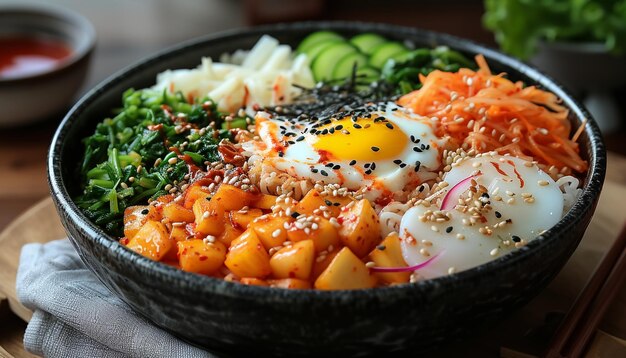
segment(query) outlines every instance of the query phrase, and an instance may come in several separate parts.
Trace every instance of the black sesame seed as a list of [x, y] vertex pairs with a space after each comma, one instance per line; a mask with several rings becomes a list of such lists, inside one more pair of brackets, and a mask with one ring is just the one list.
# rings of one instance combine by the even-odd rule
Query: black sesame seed
[[291, 217], [295, 219], [296, 218], [301, 215], [300, 214], [300, 213], [296, 211], [294, 211], [291, 215]]
[[393, 163], [398, 165], [402, 163], [402, 161], [403, 160], [397, 159], [393, 161]]
[[366, 168], [370, 168], [371, 164], [369, 163], [365, 163], [367, 164], [364, 164], [365, 169]]
[[326, 171], [322, 170], [319, 172], [324, 176], [328, 176], [328, 173]]
[[482, 192], [481, 197], [486, 198], [490, 198], [489, 194], [487, 193], [483, 193]]
[[450, 226], [445, 229], [446, 233], [449, 233], [453, 231], [453, 227], [451, 226]]
[[390, 123], [386, 123], [386, 127], [390, 129], [394, 129], [394, 126]]
[[301, 136], [297, 138], [296, 141], [298, 142], [303, 140], [306, 138], [303, 136]]
[[318, 173], [319, 170], [315, 168], [312, 168], [311, 171], [313, 173]]
[[512, 219], [508, 218], [510, 219], [506, 219], [507, 224], [508, 223], [512, 223]]
[[386, 249], [386, 246], [384, 245], [379, 245], [376, 247], [378, 250], [382, 250], [381, 251]]
[[324, 202], [325, 202], [326, 206], [332, 206], [333, 203], [330, 201], [326, 199]]
[[340, 130], [343, 129], [343, 125], [339, 125], [335, 127], [336, 130]]
[[363, 127], [357, 123], [354, 123], [353, 126], [355, 129], [360, 129]]
[[375, 170], [376, 168], [376, 163], [373, 162], [371, 165], [371, 170]]
[[340, 206], [341, 203], [339, 202], [335, 202], [334, 201], [333, 206]]
[[515, 242], [520, 242], [521, 240], [522, 239], [518, 236], [514, 235], [512, 235], [512, 240]]
[[330, 128], [329, 131], [330, 134], [334, 134], [335, 130], [335, 128]]
[[356, 160], [351, 160], [349, 164], [351, 166], [355, 165], [356, 164]]
[[279, 157], [283, 157], [284, 155], [285, 154], [281, 151], [279, 151], [278, 154]]
[[372, 146], [371, 149], [372, 151], [377, 152], [381, 149], [380, 148], [375, 146]]
[[400, 168], [404, 168], [408, 165], [405, 163], [401, 163], [400, 166]]
[[207, 202], [208, 201], [211, 201], [212, 197], [206, 197]]
[[502, 216], [502, 215], [499, 211], [495, 211], [495, 214], [496, 218], [501, 218]]
[[371, 174], [372, 171], [368, 169], [369, 170], [364, 171], [366, 172], [364, 173], [368, 175]]
[[421, 162], [420, 161], [416, 161], [415, 164], [415, 172], [418, 172], [420, 168], [421, 164]]
[[325, 164], [325, 166], [326, 167], [330, 168], [334, 166], [334, 164], [332, 163], [329, 163]]
[[333, 166], [332, 170], [333, 168], [333, 170], [337, 170], [341, 168], [341, 166], [337, 164], [338, 165]]
[[149, 211], [148, 209], [143, 209], [141, 212], [141, 214], [146, 215], [150, 212]]
[[422, 149], [421, 149], [417, 147], [413, 147], [413, 151], [418, 152], [422, 152]]

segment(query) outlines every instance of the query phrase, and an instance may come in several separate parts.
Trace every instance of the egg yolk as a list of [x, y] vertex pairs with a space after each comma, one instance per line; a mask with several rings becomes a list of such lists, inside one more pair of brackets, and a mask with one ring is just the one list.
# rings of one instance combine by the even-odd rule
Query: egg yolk
[[351, 117], [346, 117], [316, 129], [318, 139], [314, 146], [315, 150], [329, 152], [333, 157], [338, 159], [368, 161], [397, 158], [402, 153], [408, 142], [407, 135], [397, 126], [388, 120], [373, 116], [369, 118], [359, 118], [354, 122]]

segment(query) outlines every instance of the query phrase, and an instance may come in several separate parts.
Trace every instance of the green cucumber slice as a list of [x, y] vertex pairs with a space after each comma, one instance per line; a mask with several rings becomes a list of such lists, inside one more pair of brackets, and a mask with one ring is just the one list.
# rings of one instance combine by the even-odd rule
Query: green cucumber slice
[[359, 67], [357, 70], [357, 82], [360, 83], [371, 83], [380, 79], [380, 72], [376, 69], [372, 67], [368, 66], [362, 66], [364, 67]]
[[386, 61], [394, 56], [408, 51], [405, 46], [397, 42], [387, 42], [377, 46], [372, 50], [372, 54], [370, 58], [369, 64], [373, 67], [378, 69], [382, 68]]
[[342, 36], [334, 32], [330, 31], [318, 31], [308, 35], [308, 36], [304, 38], [302, 42], [298, 46], [296, 51], [300, 53], [306, 53], [310, 48], [319, 43], [326, 42], [333, 40], [342, 40], [340, 41], [346, 40]]
[[307, 56], [309, 60], [309, 64], [310, 62], [312, 64], [319, 54], [329, 47], [339, 43], [345, 43], [344, 41], [340, 40], [330, 40], [327, 42], [320, 42], [322, 43], [315, 44], [304, 52]]
[[357, 52], [359, 50], [347, 43], [336, 43], [324, 49], [314, 60], [311, 67], [314, 76], [317, 81], [325, 81], [333, 79], [333, 72], [336, 65], [339, 60], [348, 54]]
[[360, 51], [368, 55], [372, 54], [372, 50], [377, 46], [383, 43], [389, 42], [385, 38], [377, 34], [369, 33], [360, 34], [355, 36], [350, 39], [350, 43], [357, 47]]
[[368, 57], [361, 53], [357, 52], [353, 52], [347, 54], [338, 61], [333, 71], [332, 78], [335, 79], [349, 78], [352, 74], [353, 68], [356, 63], [358, 73], [358, 68], [362, 67], [366, 65], [368, 61]]

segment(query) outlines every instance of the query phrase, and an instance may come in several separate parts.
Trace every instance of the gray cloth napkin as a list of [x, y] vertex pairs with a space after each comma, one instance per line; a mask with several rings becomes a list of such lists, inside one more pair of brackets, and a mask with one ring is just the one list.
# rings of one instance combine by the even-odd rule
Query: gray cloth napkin
[[35, 313], [29, 323], [24, 338], [24, 346], [29, 352], [49, 357], [213, 357], [210, 353], [188, 344], [157, 327], [146, 319], [136, 313], [120, 299], [106, 288], [85, 266], [68, 240], [64, 239], [42, 244], [28, 244], [22, 248], [16, 286], [19, 300]]

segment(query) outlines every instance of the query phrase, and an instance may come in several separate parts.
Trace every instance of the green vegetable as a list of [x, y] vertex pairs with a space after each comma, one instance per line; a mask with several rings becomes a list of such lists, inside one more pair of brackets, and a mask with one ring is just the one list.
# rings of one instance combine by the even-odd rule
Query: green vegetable
[[484, 0], [486, 11], [483, 18], [483, 23], [486, 28], [494, 32], [496, 40], [504, 51], [520, 58], [527, 59], [536, 51], [538, 41], [543, 40], [551, 42], [557, 41], [576, 42], [601, 42], [605, 44], [607, 49], [614, 53], [623, 53], [626, 49], [626, 0]]
[[[214, 130], [209, 126], [212, 121], [221, 129], [226, 113], [219, 113], [214, 105], [206, 97], [189, 104], [182, 93], [172, 94], [149, 89], [137, 90], [129, 89], [122, 96], [123, 106], [113, 118], [107, 118], [97, 125], [95, 132], [84, 140], [85, 152], [78, 173], [83, 191], [75, 200], [89, 218], [112, 235], [123, 236], [122, 229], [123, 212], [126, 207], [144, 203], [167, 193], [166, 186], [184, 183], [189, 170], [188, 163], [182, 160], [169, 160], [177, 157], [175, 150], [189, 156], [195, 165], [201, 166], [207, 161], [213, 162], [219, 159], [217, 149], [219, 141], [224, 138], [232, 139], [231, 131], [227, 129]], [[246, 118], [236, 118], [229, 128], [242, 128], [247, 124]]]
[[412, 91], [421, 87], [419, 79], [419, 74], [426, 75], [435, 70], [439, 70], [449, 72], [455, 72], [462, 68], [475, 68], [474, 63], [461, 54], [446, 47], [441, 46], [434, 49], [429, 49], [423, 48], [414, 50], [402, 55], [402, 60], [388, 59], [382, 69], [381, 78], [388, 83], [396, 86], [396, 94], [401, 95]]

